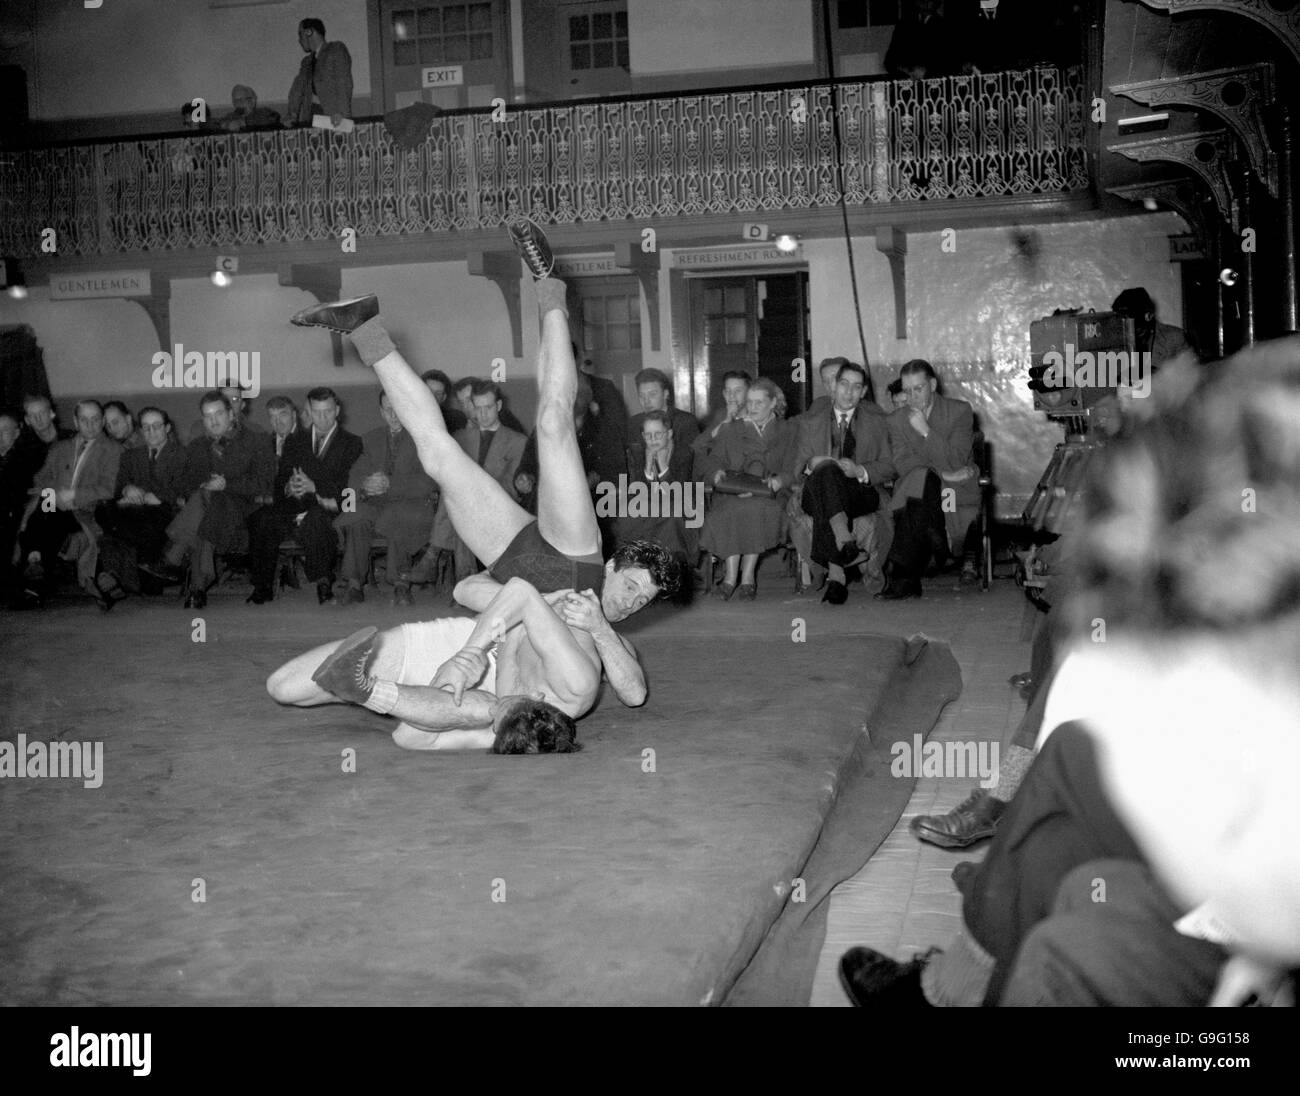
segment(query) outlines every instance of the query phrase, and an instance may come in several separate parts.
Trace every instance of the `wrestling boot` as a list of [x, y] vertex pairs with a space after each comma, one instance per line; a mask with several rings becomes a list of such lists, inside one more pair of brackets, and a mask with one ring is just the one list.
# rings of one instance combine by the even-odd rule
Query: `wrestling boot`
[[317, 305], [303, 310], [294, 315], [291, 320], [292, 324], [305, 327], [316, 326], [341, 334], [349, 334], [366, 322], [379, 314], [377, 295], [370, 295]]
[[379, 630], [375, 626], [369, 626], [354, 633], [343, 640], [335, 651], [325, 659], [312, 676], [313, 682], [340, 699], [355, 704], [365, 704], [374, 688], [374, 678], [368, 673], [374, 654], [374, 642]]
[[921, 973], [930, 958], [940, 950], [933, 947], [922, 955], [917, 955], [909, 963], [900, 963], [872, 949], [856, 946], [843, 955], [838, 966], [840, 982], [849, 998], [856, 1007], [931, 1007], [922, 992]]
[[507, 226], [511, 240], [534, 279], [540, 281], [551, 276], [555, 262], [549, 243], [541, 229], [527, 218], [521, 217], [510, 222]]
[[938, 816], [919, 816], [913, 819], [908, 829], [919, 839], [945, 848], [965, 848], [995, 834], [1000, 817], [1008, 804], [995, 798], [986, 789], [977, 789], [949, 814]]

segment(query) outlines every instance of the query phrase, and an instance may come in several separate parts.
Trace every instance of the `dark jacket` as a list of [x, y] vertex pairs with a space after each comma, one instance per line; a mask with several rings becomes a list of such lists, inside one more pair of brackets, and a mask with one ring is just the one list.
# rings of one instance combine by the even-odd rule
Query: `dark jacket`
[[[319, 505], [319, 498], [341, 500], [342, 492], [348, 485], [350, 471], [362, 454], [363, 444], [358, 437], [337, 424], [324, 451], [319, 457], [313, 453], [313, 432], [310, 428], [297, 431], [287, 440], [277, 471], [273, 494], [275, 507], [297, 513]], [[315, 486], [315, 493], [295, 499], [286, 495], [285, 490], [295, 468], [300, 468]]]
[[114, 499], [120, 499], [126, 486], [135, 486], [156, 496], [163, 504], [174, 507], [187, 492], [185, 488], [187, 455], [186, 450], [173, 438], [168, 438], [154, 462], [150, 462], [148, 446], [124, 451], [119, 466], [114, 495]]
[[329, 116], [339, 114], [346, 118], [352, 118], [353, 79], [350, 53], [342, 42], [328, 40], [321, 48], [318, 56], [308, 53], [303, 58], [289, 94], [287, 112], [289, 125], [310, 125], [313, 117], [313, 102], [319, 102], [323, 114]]
[[[895, 471], [892, 461], [887, 416], [876, 404], [863, 400], [855, 410], [852, 425], [855, 444], [852, 460], [866, 468], [869, 483], [874, 486], [881, 486], [893, 479]], [[834, 456], [834, 440], [836, 421], [835, 406], [831, 403], [814, 409], [795, 420], [799, 431], [794, 467], [796, 478], [802, 478], [810, 460], [818, 456]]]

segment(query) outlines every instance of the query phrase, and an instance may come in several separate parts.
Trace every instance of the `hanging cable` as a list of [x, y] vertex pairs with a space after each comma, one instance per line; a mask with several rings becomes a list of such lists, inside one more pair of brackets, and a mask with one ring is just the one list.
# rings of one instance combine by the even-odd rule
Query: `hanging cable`
[[852, 295], [862, 355], [862, 363], [868, 370], [868, 389], [865, 397], [875, 401], [874, 385], [870, 377], [870, 363], [866, 345], [856, 274], [856, 266], [847, 211], [843, 148], [839, 116], [839, 103], [838, 87], [835, 83], [835, 71], [831, 27], [830, 0], [822, 0], [823, 34], [831, 96], [831, 115], [836, 175], [839, 192], [839, 204], [842, 216], [843, 230], [847, 251]]

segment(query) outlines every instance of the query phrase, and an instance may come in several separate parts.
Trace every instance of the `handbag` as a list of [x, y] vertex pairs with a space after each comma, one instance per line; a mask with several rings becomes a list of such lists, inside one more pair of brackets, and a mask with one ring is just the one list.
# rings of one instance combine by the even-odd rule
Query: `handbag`
[[747, 473], [735, 472], [727, 472], [714, 486], [715, 493], [736, 495], [749, 494], [770, 498], [774, 497], [775, 493], [763, 477]]

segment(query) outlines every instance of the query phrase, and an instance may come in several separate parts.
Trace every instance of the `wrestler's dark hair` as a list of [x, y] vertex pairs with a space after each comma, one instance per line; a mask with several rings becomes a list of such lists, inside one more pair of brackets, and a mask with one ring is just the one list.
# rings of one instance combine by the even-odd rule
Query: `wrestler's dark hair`
[[491, 395], [498, 401], [504, 400], [501, 390], [497, 384], [491, 380], [477, 379], [473, 382], [471, 398], [484, 395]]
[[438, 369], [429, 369], [420, 374], [420, 379], [427, 384], [431, 380], [439, 381], [444, 387], [445, 393], [450, 394], [454, 391], [453, 384], [446, 373]]
[[1094, 456], [1084, 488], [1072, 577], [1077, 587], [1063, 605], [1075, 635], [1087, 632], [1098, 618], [1125, 634], [1232, 633], [1237, 644], [1245, 628], [1262, 637], [1271, 631], [1290, 636], [1257, 646], [1258, 658], [1296, 660], [1300, 627], [1300, 395], [1300, 337], [1267, 343], [1219, 364], [1201, 367], [1184, 358], [1161, 370], [1147, 399], [1135, 400], [1122, 432]]
[[855, 372], [861, 375], [865, 387], [870, 386], [870, 377], [866, 368], [859, 364], [851, 361], [847, 361], [839, 367], [836, 376], [837, 381], [843, 378], [846, 372]]
[[275, 410], [291, 410], [296, 413], [297, 409], [292, 401], [289, 397], [282, 395], [277, 395], [268, 400], [266, 406], [266, 411], [269, 412]]
[[938, 381], [938, 376], [930, 363], [923, 359], [911, 359], [900, 368], [900, 379], [904, 376], [909, 375], [924, 374], [928, 379]]
[[199, 407], [201, 414], [204, 407], [214, 403], [219, 403], [223, 405], [227, 411], [233, 411], [232, 404], [228, 397], [219, 390], [211, 390], [203, 395], [200, 400]]
[[340, 405], [339, 398], [332, 388], [325, 386], [319, 386], [307, 392], [307, 398], [308, 402], [322, 402], [328, 400], [333, 400], [336, 405]]
[[671, 395], [672, 387], [669, 377], [661, 370], [651, 367], [640, 370], [635, 376], [635, 385], [639, 388], [642, 384], [659, 383], [667, 393]]
[[661, 545], [646, 540], [634, 540], [620, 545], [611, 556], [616, 571], [632, 568], [646, 569], [652, 582], [658, 587], [660, 598], [671, 599], [677, 595], [681, 580], [681, 566], [679, 560]]
[[321, 36], [322, 39], [325, 38], [325, 27], [322, 21], [317, 18], [303, 18], [299, 24], [299, 29], [302, 30], [314, 31]]
[[105, 414], [110, 409], [116, 408], [124, 417], [134, 422], [134, 417], [132, 413], [122, 401], [118, 400], [112, 400], [103, 404], [102, 410]]
[[582, 748], [578, 742], [575, 720], [551, 704], [535, 700], [527, 700], [517, 704], [499, 726], [490, 752], [495, 754], [574, 753]]

